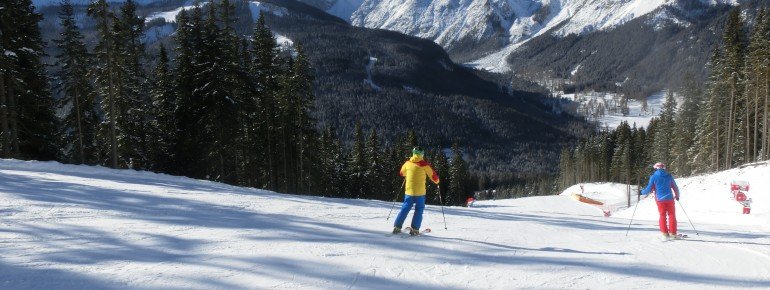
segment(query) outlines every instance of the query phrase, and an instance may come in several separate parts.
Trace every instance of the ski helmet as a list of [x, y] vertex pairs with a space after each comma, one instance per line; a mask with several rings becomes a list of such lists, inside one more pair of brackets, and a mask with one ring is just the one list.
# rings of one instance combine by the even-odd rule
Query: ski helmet
[[653, 167], [655, 169], [665, 169], [666, 167], [666, 165], [665, 164], [661, 162], [657, 162]]
[[412, 149], [412, 154], [415, 155], [420, 155], [420, 156], [424, 155], [424, 149], [418, 146]]

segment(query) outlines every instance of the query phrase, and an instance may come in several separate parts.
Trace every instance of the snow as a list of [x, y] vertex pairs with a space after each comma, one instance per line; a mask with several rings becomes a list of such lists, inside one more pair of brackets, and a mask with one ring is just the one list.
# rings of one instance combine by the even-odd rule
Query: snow
[[[688, 240], [667, 242], [658, 241], [657, 214], [652, 199], [641, 200], [627, 236], [632, 208], [621, 210], [606, 218], [594, 207], [565, 196], [531, 197], [511, 200], [477, 201], [473, 208], [444, 207], [447, 229], [439, 205], [426, 207], [424, 225], [434, 231], [422, 237], [388, 236], [393, 220], [385, 220], [392, 202], [288, 195], [153, 173], [43, 162], [0, 160], [0, 284], [2, 289], [80, 289], [133, 288], [168, 289], [235, 288], [258, 289], [277, 288], [300, 289], [627, 289], [742, 289], [770, 287], [770, 197], [770, 166], [766, 163], [709, 175], [677, 179], [683, 193], [681, 202], [698, 231], [697, 237], [686, 218], [680, 214], [680, 232], [691, 235]], [[752, 187], [750, 195], [755, 201], [751, 215], [742, 215], [728, 197], [728, 181], [737, 178], [748, 179]], [[617, 199], [616, 185], [586, 184], [585, 189], [601, 199], [603, 193]]]
[[604, 205], [594, 206], [598, 209], [602, 210], [603, 215], [605, 210], [611, 214], [615, 213], [619, 210], [628, 208], [628, 192], [634, 193], [634, 200], [636, 197], [636, 192], [638, 192], [638, 186], [633, 186], [629, 187], [625, 184], [613, 183], [587, 183], [585, 184], [577, 184], [568, 188], [561, 193], [562, 196], [567, 196], [572, 197], [573, 194], [578, 194], [591, 199], [602, 202]]
[[285, 36], [275, 33], [274, 32], [274, 36], [277, 44], [285, 49], [288, 48], [292, 47], [294, 44], [294, 42], [292, 40]]
[[[467, 64], [471, 66], [495, 72], [506, 72], [510, 70], [505, 60], [513, 52], [531, 39], [547, 33], [562, 37], [572, 34], [580, 35], [602, 30], [610, 30], [629, 21], [649, 14], [666, 5], [678, 5], [676, 0], [586, 0], [582, 1], [564, 0], [465, 0], [412, 1], [389, 0], [383, 1], [370, 0], [364, 2], [361, 6], [351, 17], [351, 22], [356, 25], [393, 30], [433, 40], [446, 48], [450, 48], [459, 41], [470, 38], [480, 41], [494, 37], [500, 37], [499, 32], [504, 31], [507, 38], [507, 45]], [[664, 11], [654, 16], [647, 23], [658, 30], [669, 24], [688, 26], [688, 22]], [[720, 3], [736, 5], [736, 0], [701, 0], [705, 3], [712, 5]]]
[[273, 5], [273, 4], [259, 2], [257, 1], [253, 1], [248, 3], [251, 10], [252, 18], [256, 21], [259, 16], [260, 12], [272, 14], [281, 17], [288, 14], [288, 10], [286, 8]]
[[365, 69], [367, 74], [367, 79], [364, 80], [364, 83], [370, 86], [373, 90], [378, 91], [382, 89], [379, 86], [374, 83], [372, 76], [372, 69], [378, 59], [374, 57], [369, 57], [369, 61], [367, 64]]
[[573, 76], [578, 73], [580, 68], [581, 68], [582, 64], [578, 64], [571, 72], [570, 75]]
[[[57, 6], [61, 4], [61, 0], [32, 0], [33, 5], [37, 7], [50, 6]], [[87, 5], [94, 0], [71, 0], [72, 5]], [[164, 0], [134, 0], [135, 3], [143, 5], [149, 4], [155, 2], [166, 1]], [[119, 2], [123, 2], [126, 0], [107, 0], [107, 2], [113, 2], [111, 3]]]
[[[679, 211], [684, 206], [686, 213], [700, 231], [699, 224], [718, 224], [722, 226], [732, 226], [746, 228], [750, 233], [770, 232], [770, 178], [770, 165], [767, 161], [730, 170], [688, 178], [677, 179], [677, 183], [682, 193], [680, 200], [681, 206], [676, 207]], [[750, 214], [741, 214], [743, 206], [733, 199], [730, 189], [730, 183], [734, 180], [748, 181], [751, 189], [745, 194], [753, 201]], [[657, 221], [657, 209], [653, 197], [641, 201], [637, 210], [635, 219]], [[629, 218], [633, 213], [627, 208], [616, 216]], [[687, 217], [678, 215], [678, 220], [685, 222]], [[680, 221], [679, 225], [687, 225]]]
[[[620, 123], [625, 121], [632, 127], [635, 123], [637, 128], [649, 126], [650, 121], [654, 118], [660, 115], [665, 99], [666, 91], [661, 91], [646, 98], [647, 104], [647, 110], [644, 109], [643, 102], [633, 99], [628, 99], [628, 114], [624, 115], [617, 107], [621, 99], [621, 95], [613, 93], [595, 92], [590, 92], [574, 94], [562, 94], [561, 97], [577, 103], [576, 113], [599, 125], [599, 129], [613, 129], [620, 125]], [[676, 95], [677, 104], [681, 104], [681, 100], [677, 99]]]
[[207, 2], [201, 2], [197, 4], [185, 5], [170, 11], [161, 12], [157, 12], [152, 14], [146, 18], [145, 22], [149, 22], [160, 18], [164, 19], [166, 23], [175, 23], [177, 15], [183, 10], [190, 10], [196, 7], [202, 7], [209, 3]]

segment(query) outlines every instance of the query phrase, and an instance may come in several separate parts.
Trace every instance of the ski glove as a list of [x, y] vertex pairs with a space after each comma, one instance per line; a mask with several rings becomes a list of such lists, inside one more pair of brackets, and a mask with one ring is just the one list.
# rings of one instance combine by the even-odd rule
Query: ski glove
[[675, 198], [678, 202], [679, 200], [679, 196], [677, 195], [676, 194]]

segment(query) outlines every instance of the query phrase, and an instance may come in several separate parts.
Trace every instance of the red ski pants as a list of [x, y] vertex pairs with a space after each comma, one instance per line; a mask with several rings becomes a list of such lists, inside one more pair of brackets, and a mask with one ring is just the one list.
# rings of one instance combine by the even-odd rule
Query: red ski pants
[[[660, 216], [659, 217], [659, 223], [660, 231], [663, 233], [677, 234], [677, 223], [675, 211], [675, 200], [667, 200], [665, 201], [657, 201], [657, 205]], [[667, 215], [668, 217], [668, 229], [667, 226]]]

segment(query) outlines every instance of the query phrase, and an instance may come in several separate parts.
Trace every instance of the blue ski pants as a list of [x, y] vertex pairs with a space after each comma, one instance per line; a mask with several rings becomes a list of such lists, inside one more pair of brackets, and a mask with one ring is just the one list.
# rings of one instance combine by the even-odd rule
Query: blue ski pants
[[402, 205], [399, 213], [395, 221], [394, 226], [400, 228], [401, 228], [407, 216], [413, 205], [414, 205], [415, 209], [411, 224], [411, 228], [419, 230], [422, 221], [422, 217], [425, 206], [425, 202], [426, 198], [425, 195], [417, 196], [405, 195], [404, 201]]

